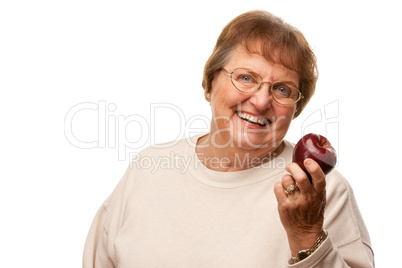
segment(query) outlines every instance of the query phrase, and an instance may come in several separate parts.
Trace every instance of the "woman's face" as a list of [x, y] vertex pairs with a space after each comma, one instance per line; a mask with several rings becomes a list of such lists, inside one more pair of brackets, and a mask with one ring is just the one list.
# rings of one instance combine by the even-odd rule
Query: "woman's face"
[[[243, 93], [239, 91], [234, 87], [228, 74], [223, 71], [217, 73], [213, 81], [209, 100], [212, 108], [211, 141], [217, 146], [222, 148], [226, 146], [255, 150], [263, 154], [267, 154], [278, 148], [286, 134], [294, 115], [296, 108], [296, 104], [288, 105], [281, 105], [274, 101], [269, 92], [270, 88], [270, 83], [263, 83], [260, 90], [252, 94]], [[223, 68], [230, 73], [236, 69], [248, 69], [260, 75], [264, 81], [274, 82], [277, 81], [286, 81], [299, 85], [299, 75], [295, 72], [288, 69], [281, 65], [268, 61], [261, 55], [248, 53], [242, 46], [238, 46], [232, 53], [230, 60]], [[258, 123], [260, 124], [251, 123], [250, 120]]]

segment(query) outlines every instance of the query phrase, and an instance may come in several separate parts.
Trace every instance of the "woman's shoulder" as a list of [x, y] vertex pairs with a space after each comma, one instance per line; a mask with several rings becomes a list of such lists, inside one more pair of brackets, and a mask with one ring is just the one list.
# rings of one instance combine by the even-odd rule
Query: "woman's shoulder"
[[326, 189], [327, 207], [327, 211], [336, 211], [342, 208], [342, 210], [350, 212], [350, 215], [355, 214], [360, 214], [358, 207], [357, 202], [355, 198], [353, 189], [348, 180], [341, 173], [338, 169], [335, 169], [326, 175]]
[[352, 190], [350, 185], [348, 181], [343, 175], [337, 168], [336, 168], [331, 171], [331, 172], [327, 174], [326, 179], [327, 193], [336, 192], [341, 193], [339, 194], [346, 193]]

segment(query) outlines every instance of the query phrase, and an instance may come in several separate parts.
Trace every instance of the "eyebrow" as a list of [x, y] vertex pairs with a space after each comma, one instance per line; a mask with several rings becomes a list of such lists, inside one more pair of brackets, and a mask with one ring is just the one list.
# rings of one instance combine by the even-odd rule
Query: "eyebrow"
[[[269, 82], [271, 83], [270, 81], [265, 81], [261, 75], [259, 73], [252, 70], [248, 68], [242, 67], [238, 67], [240, 68], [234, 68], [232, 72], [236, 70], [246, 70], [250, 72], [254, 73], [261, 77], [262, 81], [265, 82]], [[288, 83], [292, 84], [292, 85], [298, 89], [299, 89], [298, 85], [299, 84], [294, 82], [294, 81], [278, 79], [275, 79], [272, 83], [279, 82]]]

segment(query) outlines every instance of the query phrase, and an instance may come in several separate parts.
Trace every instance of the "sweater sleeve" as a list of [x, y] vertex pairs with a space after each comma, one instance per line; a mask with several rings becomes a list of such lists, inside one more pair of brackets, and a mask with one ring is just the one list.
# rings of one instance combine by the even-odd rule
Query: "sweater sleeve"
[[352, 189], [347, 181], [338, 171], [334, 170], [327, 178], [327, 203], [324, 222], [324, 227], [328, 232], [328, 237], [313, 254], [301, 261], [295, 264], [289, 264], [288, 267], [296, 268], [315, 267], [334, 267], [371, 268], [375, 267], [374, 261], [374, 257], [368, 232], [365, 225], [353, 193]]
[[131, 168], [128, 168], [123, 177], [119, 182], [115, 189], [102, 205], [98, 211], [93, 221], [88, 234], [84, 248], [83, 259], [83, 268], [113, 268], [117, 267], [115, 259], [114, 239], [122, 225], [125, 212], [125, 201], [130, 194], [133, 180], [130, 177]]
[[98, 211], [94, 219], [89, 232], [87, 238], [84, 249], [83, 260], [83, 268], [114, 268], [115, 266], [111, 257], [108, 250], [108, 234], [106, 230], [104, 225], [106, 221], [107, 215], [107, 210], [106, 201], [101, 207]]
[[[357, 268], [370, 268], [374, 267], [373, 257], [371, 249], [366, 245], [359, 240], [354, 241], [345, 246], [341, 249], [337, 248], [332, 239], [330, 233], [326, 239], [321, 245], [312, 255], [305, 259], [295, 264], [289, 264], [288, 267], [295, 268], [314, 268], [325, 267], [344, 268], [348, 267]], [[350, 252], [348, 254], [344, 254], [345, 250]]]

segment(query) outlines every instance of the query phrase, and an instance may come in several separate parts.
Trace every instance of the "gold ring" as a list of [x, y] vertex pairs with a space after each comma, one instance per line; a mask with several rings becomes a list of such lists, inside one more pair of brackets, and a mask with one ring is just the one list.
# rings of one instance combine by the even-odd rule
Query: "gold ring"
[[285, 193], [289, 195], [298, 190], [299, 188], [297, 184], [297, 183], [294, 185], [290, 185], [285, 191]]

